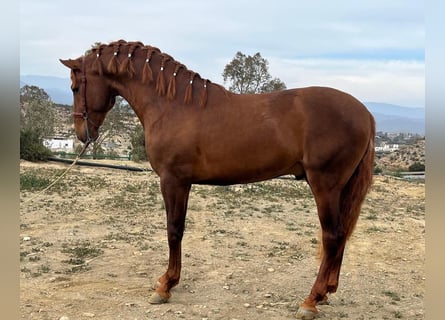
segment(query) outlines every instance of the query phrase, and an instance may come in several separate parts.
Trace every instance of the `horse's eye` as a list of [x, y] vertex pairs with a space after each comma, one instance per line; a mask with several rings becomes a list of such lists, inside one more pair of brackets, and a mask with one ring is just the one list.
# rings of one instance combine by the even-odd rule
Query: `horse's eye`
[[72, 87], [72, 91], [75, 95], [76, 94], [79, 92], [79, 88], [77, 87], [73, 88]]

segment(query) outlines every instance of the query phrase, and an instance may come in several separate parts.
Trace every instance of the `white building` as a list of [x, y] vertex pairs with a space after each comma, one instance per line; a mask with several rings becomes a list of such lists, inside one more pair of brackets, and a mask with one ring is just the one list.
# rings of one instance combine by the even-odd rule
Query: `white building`
[[375, 149], [376, 152], [395, 152], [393, 151], [399, 150], [399, 144], [390, 144], [382, 143], [380, 146], [376, 146]]
[[52, 139], [44, 139], [43, 142], [46, 147], [53, 151], [58, 151], [73, 152], [74, 150], [74, 140], [72, 139], [54, 138], [50, 138]]

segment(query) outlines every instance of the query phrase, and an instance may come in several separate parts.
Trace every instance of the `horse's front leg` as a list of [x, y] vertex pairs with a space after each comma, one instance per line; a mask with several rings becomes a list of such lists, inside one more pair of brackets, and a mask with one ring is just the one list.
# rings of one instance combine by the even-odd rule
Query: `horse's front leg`
[[166, 303], [171, 296], [170, 290], [179, 282], [181, 270], [181, 243], [184, 230], [187, 207], [188, 198], [191, 186], [189, 183], [182, 183], [175, 178], [171, 177], [161, 177], [161, 189], [165, 205], [167, 218], [167, 228], [169, 251], [169, 261], [167, 271], [159, 278], [156, 290], [151, 297], [149, 302], [153, 304]]

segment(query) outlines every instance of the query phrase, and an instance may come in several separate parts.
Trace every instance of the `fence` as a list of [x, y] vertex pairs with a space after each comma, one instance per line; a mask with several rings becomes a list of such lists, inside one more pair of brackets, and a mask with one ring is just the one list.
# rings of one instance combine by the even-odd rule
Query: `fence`
[[425, 179], [425, 172], [423, 171], [417, 171], [413, 172], [401, 172], [399, 173], [402, 178], [409, 179]]
[[[93, 159], [102, 160], [106, 159], [115, 160], [131, 160], [131, 153], [126, 156], [112, 155], [102, 154], [98, 154], [94, 156], [93, 154], [85, 154], [83, 155], [82, 155], [81, 159]], [[57, 156], [63, 159], [74, 159], [76, 158], [78, 154], [74, 153], [69, 153], [65, 152], [61, 151], [63, 152], [53, 152], [53, 155]]]

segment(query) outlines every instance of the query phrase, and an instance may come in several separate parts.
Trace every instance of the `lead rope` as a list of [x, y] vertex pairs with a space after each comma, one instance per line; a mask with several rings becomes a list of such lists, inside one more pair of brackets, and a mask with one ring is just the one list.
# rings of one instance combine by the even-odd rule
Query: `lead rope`
[[48, 190], [64, 177], [76, 164], [88, 147], [91, 141], [87, 141], [89, 142], [85, 143], [83, 148], [81, 151], [74, 160], [72, 164], [59, 176], [52, 182], [46, 187], [38, 192], [32, 197], [25, 200], [21, 203], [27, 203], [35, 199], [42, 194]]

